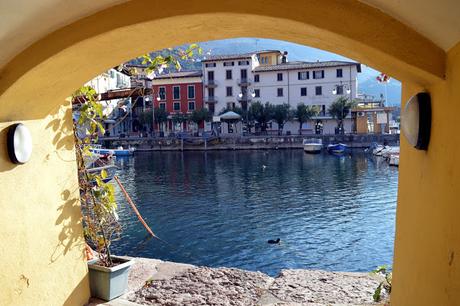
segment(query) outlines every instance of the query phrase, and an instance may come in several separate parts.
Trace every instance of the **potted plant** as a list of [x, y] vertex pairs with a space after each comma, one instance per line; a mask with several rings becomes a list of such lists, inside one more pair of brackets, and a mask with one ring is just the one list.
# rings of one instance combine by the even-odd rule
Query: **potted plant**
[[[91, 145], [98, 142], [98, 136], [106, 134], [102, 123], [106, 118], [102, 104], [98, 100], [100, 96], [91, 86], [84, 86], [73, 94], [73, 102], [80, 103], [76, 115], [77, 119], [74, 125], [74, 133], [82, 215], [83, 215], [83, 227], [85, 239], [89, 249], [94, 248], [98, 255], [88, 262], [91, 296], [109, 301], [121, 295], [126, 291], [128, 279], [128, 273], [133, 261], [112, 255], [110, 250], [111, 242], [121, 237], [121, 226], [118, 219], [114, 190], [114, 186], [107, 182], [108, 175], [105, 169], [97, 172], [88, 171], [86, 161], [92, 159]], [[171, 49], [169, 55], [157, 55], [154, 59], [148, 55], [143, 55], [142, 60], [143, 64], [147, 64], [147, 73], [155, 71], [159, 72], [172, 65], [179, 70], [181, 66], [178, 59], [186, 60], [192, 56], [195, 49], [201, 55], [201, 50], [196, 44], [192, 44], [186, 50], [178, 49]], [[143, 92], [144, 88], [133, 88], [132, 93], [139, 91]], [[115, 124], [119, 124], [128, 116], [124, 116]]]

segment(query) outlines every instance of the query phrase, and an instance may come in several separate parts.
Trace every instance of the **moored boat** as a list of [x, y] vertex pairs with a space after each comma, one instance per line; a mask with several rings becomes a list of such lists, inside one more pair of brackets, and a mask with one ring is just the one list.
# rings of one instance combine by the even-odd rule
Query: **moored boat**
[[313, 154], [317, 154], [321, 152], [323, 147], [322, 140], [323, 139], [318, 139], [314, 138], [312, 139], [304, 139], [303, 142], [303, 148], [305, 152], [306, 153]]
[[388, 162], [390, 166], [394, 166], [399, 167], [399, 154], [393, 154], [389, 156]]
[[129, 156], [134, 154], [135, 149], [130, 147], [131, 148], [125, 149], [122, 147], [121, 146], [116, 149], [109, 149], [103, 148], [100, 146], [95, 146], [90, 149], [92, 153], [94, 153], [103, 155], [108, 154], [115, 156]]
[[341, 154], [345, 153], [348, 148], [348, 146], [344, 144], [340, 143], [336, 144], [330, 144], [327, 146], [327, 150], [329, 153], [336, 154]]

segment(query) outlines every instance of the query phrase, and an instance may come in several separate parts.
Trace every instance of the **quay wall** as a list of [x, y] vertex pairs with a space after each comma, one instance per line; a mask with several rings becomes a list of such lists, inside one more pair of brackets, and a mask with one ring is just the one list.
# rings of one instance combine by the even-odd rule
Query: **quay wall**
[[153, 138], [149, 137], [109, 138], [102, 138], [101, 142], [104, 147], [115, 148], [119, 146], [128, 147], [135, 147], [139, 151], [145, 151], [210, 150], [242, 150], [265, 149], [298, 149], [302, 148], [303, 139], [321, 139], [324, 145], [335, 143], [343, 143], [353, 148], [366, 148], [370, 146], [374, 143], [393, 145], [399, 145], [399, 134], [346, 134], [344, 135], [306, 135], [284, 136], [254, 136], [226, 137], [215, 137], [206, 139], [201, 137], [179, 138]]

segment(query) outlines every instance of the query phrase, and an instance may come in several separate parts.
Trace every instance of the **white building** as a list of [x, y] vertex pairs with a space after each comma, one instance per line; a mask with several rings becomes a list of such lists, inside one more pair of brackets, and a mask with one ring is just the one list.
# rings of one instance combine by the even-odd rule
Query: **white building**
[[[108, 118], [105, 122], [105, 127], [111, 136], [114, 136], [122, 134], [128, 134], [130, 131], [131, 120], [119, 120], [122, 118], [127, 114], [128, 114], [131, 107], [131, 98], [120, 99], [101, 101], [104, 107], [104, 113]], [[106, 93], [112, 90], [131, 88], [131, 78], [129, 75], [115, 69], [111, 69], [93, 78], [84, 85], [86, 86], [90, 86], [95, 89], [98, 94]]]
[[[334, 134], [337, 124], [327, 112], [328, 108], [337, 97], [342, 95], [353, 99], [357, 98], [357, 73], [361, 72], [361, 67], [359, 63], [342, 61], [310, 62], [288, 62], [286, 53], [275, 50], [268, 50], [244, 54], [212, 56], [203, 61], [203, 78], [205, 91], [204, 93], [205, 101], [211, 111], [218, 115], [224, 108], [240, 107], [244, 109], [253, 101], [268, 102], [274, 105], [288, 103], [293, 110], [300, 103], [318, 106], [321, 111], [319, 116], [303, 125], [302, 130], [310, 133], [315, 132], [315, 127], [321, 126], [324, 134]], [[298, 134], [299, 126], [298, 122], [288, 122], [284, 127], [284, 132]], [[346, 132], [352, 132], [352, 122], [350, 114], [344, 123]], [[274, 130], [279, 129], [274, 122], [270, 127]]]

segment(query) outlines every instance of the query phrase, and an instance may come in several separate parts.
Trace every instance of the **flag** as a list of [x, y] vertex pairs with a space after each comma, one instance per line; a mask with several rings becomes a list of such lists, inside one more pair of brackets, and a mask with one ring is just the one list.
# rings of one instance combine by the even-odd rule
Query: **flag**
[[384, 73], [380, 73], [376, 78], [377, 81], [381, 83], [388, 83], [390, 81], [390, 77], [386, 74]]

